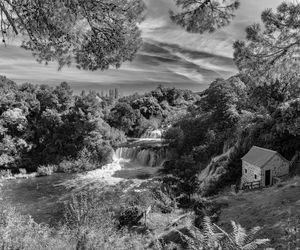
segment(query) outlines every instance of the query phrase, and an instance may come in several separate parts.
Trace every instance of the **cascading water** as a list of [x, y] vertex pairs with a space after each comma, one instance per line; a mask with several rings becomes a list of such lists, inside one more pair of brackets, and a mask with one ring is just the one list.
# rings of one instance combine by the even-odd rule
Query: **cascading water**
[[153, 167], [162, 165], [167, 157], [167, 153], [165, 148], [149, 148], [149, 149], [138, 147], [130, 147], [132, 148], [125, 147], [121, 147], [116, 150], [116, 155], [117, 159], [121, 160], [122, 159], [127, 160], [140, 165], [145, 166]]
[[103, 179], [108, 180], [112, 183], [124, 179], [134, 179], [149, 178], [155, 175], [168, 157], [168, 151], [166, 145], [166, 141], [160, 138], [162, 132], [158, 130], [153, 131], [148, 131], [142, 138], [138, 139], [129, 139], [127, 143], [121, 147], [117, 148], [114, 153], [113, 158], [113, 162], [104, 166], [100, 169], [95, 171], [94, 173], [90, 173], [91, 176], [87, 176], [84, 178], [89, 178], [92, 176], [97, 176], [97, 178], [101, 177]]
[[167, 151], [163, 144], [163, 139], [161, 139], [162, 134], [162, 130], [157, 129], [155, 130], [147, 130], [144, 134], [140, 139], [136, 139], [130, 144], [126, 146], [117, 149], [115, 155], [118, 160], [125, 160], [134, 163], [138, 165], [152, 167], [161, 166], [164, 162], [167, 157]]
[[143, 134], [141, 138], [156, 139], [160, 139], [162, 137], [162, 133], [163, 131], [159, 129], [155, 129], [157, 130], [148, 130]]
[[[134, 183], [159, 175], [159, 170], [165, 160], [170, 157], [167, 148], [167, 141], [158, 138], [159, 132], [150, 132], [147, 139], [146, 134], [142, 139], [129, 139], [127, 144], [117, 149], [113, 156], [113, 162], [104, 166], [100, 169], [93, 170], [86, 173], [70, 175], [64, 174], [55, 174], [47, 177], [10, 181], [10, 186], [8, 183], [1, 187], [1, 192], [4, 192], [5, 202], [15, 205], [22, 210], [19, 211], [25, 214], [31, 214], [37, 222], [50, 223], [53, 219], [52, 215], [56, 216], [61, 214], [60, 206], [57, 206], [57, 202], [53, 202], [53, 199], [58, 199], [56, 200], [63, 203], [70, 194], [70, 188], [74, 192], [80, 192], [83, 190], [102, 190], [105, 185], [114, 185], [128, 179], [135, 179]], [[37, 203], [35, 197], [41, 197]], [[49, 197], [49, 190], [52, 192]], [[58, 222], [61, 218], [57, 218]]]

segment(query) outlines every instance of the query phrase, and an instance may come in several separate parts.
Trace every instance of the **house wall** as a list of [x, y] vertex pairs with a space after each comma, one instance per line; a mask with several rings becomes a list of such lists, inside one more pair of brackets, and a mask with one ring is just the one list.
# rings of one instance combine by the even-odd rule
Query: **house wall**
[[[245, 161], [242, 161], [242, 174], [241, 185], [246, 182], [250, 182], [261, 181], [261, 170], [260, 168], [249, 163]], [[255, 180], [255, 174], [257, 178]], [[245, 171], [246, 169], [247, 171], [247, 172]]]
[[262, 185], [265, 186], [265, 171], [267, 170], [271, 170], [271, 181], [273, 177], [280, 177], [289, 174], [289, 162], [283, 158], [278, 154], [276, 154], [262, 169]]

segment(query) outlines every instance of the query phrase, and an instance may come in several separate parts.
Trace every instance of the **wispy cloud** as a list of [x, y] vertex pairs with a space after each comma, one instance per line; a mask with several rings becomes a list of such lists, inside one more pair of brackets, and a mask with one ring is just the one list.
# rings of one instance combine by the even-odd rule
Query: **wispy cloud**
[[131, 93], [135, 91], [143, 91], [151, 89], [161, 83], [167, 86], [174, 86], [198, 91], [205, 88], [217, 77], [228, 77], [236, 73], [236, 69], [232, 60], [232, 41], [244, 38], [244, 29], [248, 24], [259, 21], [261, 11], [268, 7], [275, 7], [283, 0], [241, 0], [241, 6], [235, 20], [230, 26], [212, 34], [189, 34], [176, 25], [172, 24], [168, 16], [169, 9], [175, 8], [174, 0], [145, 0], [148, 7], [148, 17], [140, 26], [145, 43], [133, 61], [125, 63], [119, 70], [112, 69], [105, 71], [90, 72], [77, 70], [75, 67], [65, 68], [61, 71], [57, 71], [57, 64], [51, 63], [47, 66], [37, 63], [29, 52], [12, 45], [7, 47], [0, 45], [0, 73], [18, 82], [25, 82], [57, 84], [63, 81], [69, 82], [75, 90], [88, 89], [105, 90], [111, 87], [119, 87], [124, 93]]

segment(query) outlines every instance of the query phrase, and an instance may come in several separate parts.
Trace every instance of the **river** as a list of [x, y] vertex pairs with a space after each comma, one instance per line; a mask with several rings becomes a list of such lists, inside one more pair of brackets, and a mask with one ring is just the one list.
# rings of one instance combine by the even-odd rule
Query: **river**
[[112, 163], [106, 165], [100, 169], [81, 174], [55, 174], [51, 176], [25, 179], [7, 180], [0, 181], [0, 189], [3, 198], [0, 202], [5, 204], [9, 204], [16, 208], [19, 213], [31, 215], [36, 222], [54, 225], [62, 218], [62, 210], [64, 202], [73, 191], [78, 191], [87, 188], [100, 187], [104, 185], [113, 185], [128, 180], [143, 180], [151, 178], [158, 175], [162, 165], [167, 156], [167, 152], [163, 142], [157, 135], [156, 131], [153, 137], [138, 139], [134, 139], [117, 149], [114, 155], [114, 159]]

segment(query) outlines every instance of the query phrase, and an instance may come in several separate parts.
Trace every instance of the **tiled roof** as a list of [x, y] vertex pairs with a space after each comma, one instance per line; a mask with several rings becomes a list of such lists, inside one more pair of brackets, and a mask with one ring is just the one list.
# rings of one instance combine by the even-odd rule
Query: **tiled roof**
[[250, 150], [242, 159], [242, 160], [247, 162], [258, 167], [263, 167], [273, 156], [277, 154], [277, 152], [272, 150], [267, 149], [258, 147], [257, 146], [253, 146]]

